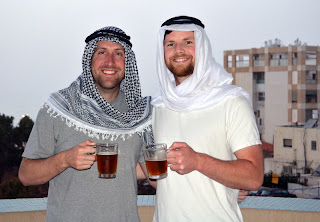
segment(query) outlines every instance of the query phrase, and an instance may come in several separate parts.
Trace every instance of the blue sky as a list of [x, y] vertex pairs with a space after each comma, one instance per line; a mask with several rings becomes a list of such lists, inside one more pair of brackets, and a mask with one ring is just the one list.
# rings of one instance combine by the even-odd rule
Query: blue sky
[[154, 1], [142, 0], [120, 0], [112, 2], [104, 0], [46, 0], [1, 0], [0, 14], [0, 82], [0, 114], [4, 114], [15, 118], [15, 125], [27, 112], [34, 121], [41, 105], [50, 93], [66, 87], [81, 74], [81, 59], [85, 44], [83, 39], [97, 29], [109, 25], [121, 27], [132, 38], [133, 48], [136, 54], [142, 87], [142, 95], [154, 95], [158, 89], [155, 64], [156, 43], [158, 27], [168, 18], [179, 15], [189, 15], [199, 18], [206, 26], [206, 30], [211, 42], [215, 58], [219, 63], [223, 63], [223, 50], [257, 48], [264, 46], [264, 41], [279, 38], [284, 45], [293, 44], [294, 40], [298, 38], [309, 45], [320, 45], [320, 31], [319, 27], [320, 15], [320, 0], [270, 0], [266, 1], [252, 0], [226, 0], [222, 1], [194, 0], [177, 1], [171, 0]]

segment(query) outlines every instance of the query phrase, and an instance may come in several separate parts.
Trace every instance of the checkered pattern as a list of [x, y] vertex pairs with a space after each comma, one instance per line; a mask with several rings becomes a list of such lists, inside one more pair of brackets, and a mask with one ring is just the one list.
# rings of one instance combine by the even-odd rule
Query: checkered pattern
[[[141, 89], [135, 55], [131, 48], [131, 46], [117, 37], [114, 33], [121, 33], [125, 34], [121, 29], [114, 27], [106, 27], [98, 30], [111, 30], [113, 34], [98, 37], [88, 42], [85, 48], [82, 61], [83, 72], [69, 87], [51, 95], [51, 100], [54, 100], [57, 105], [52, 109], [63, 107], [63, 112], [59, 112], [72, 117], [72, 119], [79, 119], [83, 126], [83, 122], [98, 127], [102, 127], [112, 129], [124, 129], [141, 128], [140, 124], [145, 122], [149, 119], [151, 114], [150, 97], [141, 97]], [[121, 44], [125, 50], [125, 77], [120, 86], [121, 91], [124, 92], [128, 108], [128, 112], [121, 112], [108, 103], [101, 95], [95, 84], [91, 71], [91, 60], [97, 46], [98, 41], [110, 41]], [[144, 129], [140, 129], [139, 135], [146, 130]], [[147, 126], [149, 132], [151, 129], [151, 125]], [[92, 126], [90, 126], [90, 130], [92, 130]]]

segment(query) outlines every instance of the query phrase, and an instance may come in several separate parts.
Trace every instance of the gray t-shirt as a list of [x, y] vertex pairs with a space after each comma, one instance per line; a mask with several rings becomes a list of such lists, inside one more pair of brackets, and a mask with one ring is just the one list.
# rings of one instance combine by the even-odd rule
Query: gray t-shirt
[[[98, 177], [96, 162], [90, 169], [80, 171], [73, 168], [69, 168], [49, 181], [49, 188], [47, 208], [47, 222], [59, 222], [63, 221], [68, 222], [83, 221], [87, 222], [92, 221], [96, 222], [103, 221], [118, 222], [130, 221], [128, 222], [140, 221], [137, 210], [137, 191], [136, 168], [137, 162], [143, 162], [141, 151], [143, 143], [139, 136], [135, 134], [124, 140], [120, 137], [113, 141], [93, 138], [88, 137], [85, 133], [78, 131], [73, 127], [69, 127], [66, 123], [60, 116], [54, 117], [47, 112], [47, 108], [42, 108], [39, 112], [24, 152], [22, 156], [31, 159], [47, 158], [60, 152], [67, 150], [88, 139], [98, 143], [118, 143], [119, 154], [118, 159], [117, 176], [113, 179], [102, 179]], [[121, 92], [117, 99], [112, 102], [112, 105], [122, 111], [127, 110], [124, 96]]]

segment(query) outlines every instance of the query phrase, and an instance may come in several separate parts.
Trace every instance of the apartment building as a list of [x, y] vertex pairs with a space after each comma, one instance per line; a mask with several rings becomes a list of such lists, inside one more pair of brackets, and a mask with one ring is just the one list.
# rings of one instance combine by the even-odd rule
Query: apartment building
[[[274, 152], [273, 165], [271, 170], [276, 173], [281, 174], [281, 173], [288, 174], [307, 174], [314, 173], [320, 165], [320, 125], [316, 125], [317, 119], [310, 119], [305, 125], [301, 126], [281, 126], [275, 127]], [[319, 174], [320, 172], [316, 172]]]
[[239, 50], [230, 50], [224, 51], [224, 68], [234, 77], [233, 84], [241, 87], [250, 93], [257, 122], [260, 133], [261, 139], [269, 143], [273, 143], [274, 127], [279, 125], [302, 124], [306, 123], [312, 117], [312, 113], [320, 109], [319, 103], [320, 99], [318, 95], [320, 91], [320, 46], [309, 46], [297, 40], [291, 45], [287, 46], [283, 46], [280, 40], [276, 39], [273, 41], [266, 41], [264, 47]]

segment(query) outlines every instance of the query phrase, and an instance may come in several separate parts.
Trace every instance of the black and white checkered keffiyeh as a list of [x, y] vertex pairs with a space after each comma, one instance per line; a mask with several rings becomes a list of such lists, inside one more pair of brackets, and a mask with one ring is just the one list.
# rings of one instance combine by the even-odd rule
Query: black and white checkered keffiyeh
[[[87, 134], [91, 137], [115, 139], [120, 136], [124, 139], [134, 133], [138, 133], [144, 139], [152, 140], [151, 119], [151, 112], [150, 97], [142, 97], [140, 84], [135, 55], [131, 48], [130, 37], [125, 34], [121, 29], [109, 26], [98, 30], [86, 39], [90, 41], [88, 41], [85, 48], [82, 61], [83, 73], [67, 88], [52, 94], [46, 101], [45, 106], [49, 106], [48, 110], [54, 116], [60, 116], [66, 119], [67, 124], [72, 127]], [[101, 95], [95, 84], [91, 71], [91, 60], [97, 46], [97, 41], [110, 41], [121, 44], [125, 50], [125, 77], [120, 86], [120, 90], [124, 93], [128, 108], [128, 112], [121, 112], [108, 103]], [[103, 35], [92, 35], [100, 31]], [[88, 38], [93, 36], [92, 40]], [[123, 39], [124, 35], [127, 39]]]

